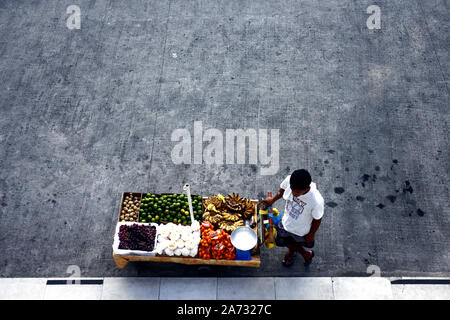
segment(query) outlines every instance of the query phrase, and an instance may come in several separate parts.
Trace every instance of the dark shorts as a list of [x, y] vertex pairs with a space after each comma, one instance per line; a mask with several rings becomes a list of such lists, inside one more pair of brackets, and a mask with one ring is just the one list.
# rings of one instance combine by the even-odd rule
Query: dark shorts
[[303, 236], [299, 236], [287, 231], [283, 228], [283, 226], [281, 220], [279, 224], [277, 227], [277, 233], [275, 241], [276, 245], [280, 247], [286, 247], [289, 245], [301, 246], [303, 247], [312, 248], [314, 245], [314, 241], [313, 241], [309, 243], [306, 242]]

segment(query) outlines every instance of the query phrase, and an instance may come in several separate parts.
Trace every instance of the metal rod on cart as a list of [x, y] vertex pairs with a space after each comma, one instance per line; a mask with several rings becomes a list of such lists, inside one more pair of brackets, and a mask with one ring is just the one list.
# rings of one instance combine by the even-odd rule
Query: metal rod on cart
[[192, 204], [190, 189], [190, 185], [189, 184], [185, 184], [183, 188], [184, 191], [186, 191], [187, 197], [188, 198], [189, 210], [191, 219], [191, 223], [195, 222], [194, 221], [193, 209]]

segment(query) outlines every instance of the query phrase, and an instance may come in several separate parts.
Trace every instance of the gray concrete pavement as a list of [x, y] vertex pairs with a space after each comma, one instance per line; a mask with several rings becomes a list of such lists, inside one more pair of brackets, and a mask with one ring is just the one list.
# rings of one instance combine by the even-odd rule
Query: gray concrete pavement
[[[196, 277], [182, 278], [177, 277], [165, 278], [154, 277], [148, 278], [128, 278], [111, 278], [95, 279], [98, 284], [87, 284], [82, 282], [88, 279], [82, 279], [78, 284], [66, 283], [69, 278], [57, 279], [33, 278], [0, 278], [0, 300], [20, 299], [27, 300], [196, 300], [222, 300], [226, 301], [247, 300], [397, 300], [450, 300], [450, 288], [449, 279], [439, 279], [443, 284], [397, 284], [389, 278], [373, 277], [340, 277], [336, 278], [326, 277], [296, 277], [286, 278], [269, 277], [233, 278]], [[63, 280], [59, 283], [54, 285], [54, 280]], [[429, 282], [437, 279], [425, 279]]]
[[[4, 1], [0, 1], [0, 238], [0, 277], [65, 277], [68, 265], [78, 265], [84, 277], [132, 276], [348, 276], [365, 275], [369, 265], [377, 265], [384, 276], [450, 276], [449, 137], [449, 9], [447, 1], [402, 0], [378, 3], [382, 10], [382, 29], [368, 31], [366, 9], [373, 1], [177, 1], [76, 1], [81, 9], [81, 30], [68, 30], [66, 9], [73, 1]], [[308, 168], [328, 204], [321, 228], [317, 234], [315, 262], [306, 270], [299, 261], [288, 270], [279, 263], [284, 253], [282, 249], [263, 250], [260, 269], [212, 268], [206, 271], [191, 266], [131, 262], [125, 270], [116, 269], [111, 256], [111, 247], [121, 192], [130, 191], [180, 192], [183, 184], [189, 181], [195, 193], [208, 195], [233, 191], [255, 199], [277, 189], [283, 178], [296, 168]], [[280, 129], [280, 168], [274, 176], [261, 176], [259, 164], [227, 165], [188, 164], [176, 165], [170, 160], [174, 144], [169, 137], [176, 128], [187, 128], [193, 133], [193, 121], [203, 121], [204, 128]]]

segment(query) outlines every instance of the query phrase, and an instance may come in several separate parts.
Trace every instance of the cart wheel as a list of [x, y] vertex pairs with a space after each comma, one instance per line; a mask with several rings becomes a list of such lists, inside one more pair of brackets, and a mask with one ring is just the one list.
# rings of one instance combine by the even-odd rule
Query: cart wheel
[[203, 272], [210, 272], [211, 270], [212, 269], [208, 266], [200, 266], [198, 269], [198, 271]]
[[121, 269], [125, 268], [127, 266], [128, 262], [129, 261], [123, 258], [118, 255], [113, 255], [114, 261], [117, 267]]

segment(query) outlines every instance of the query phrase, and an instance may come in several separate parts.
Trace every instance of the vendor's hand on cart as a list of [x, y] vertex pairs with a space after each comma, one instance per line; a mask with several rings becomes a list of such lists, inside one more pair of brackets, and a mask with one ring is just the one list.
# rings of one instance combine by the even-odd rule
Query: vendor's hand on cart
[[267, 197], [263, 200], [260, 202], [262, 206], [262, 209], [265, 210], [269, 207], [275, 202], [273, 197], [267, 196], [269, 197]]

